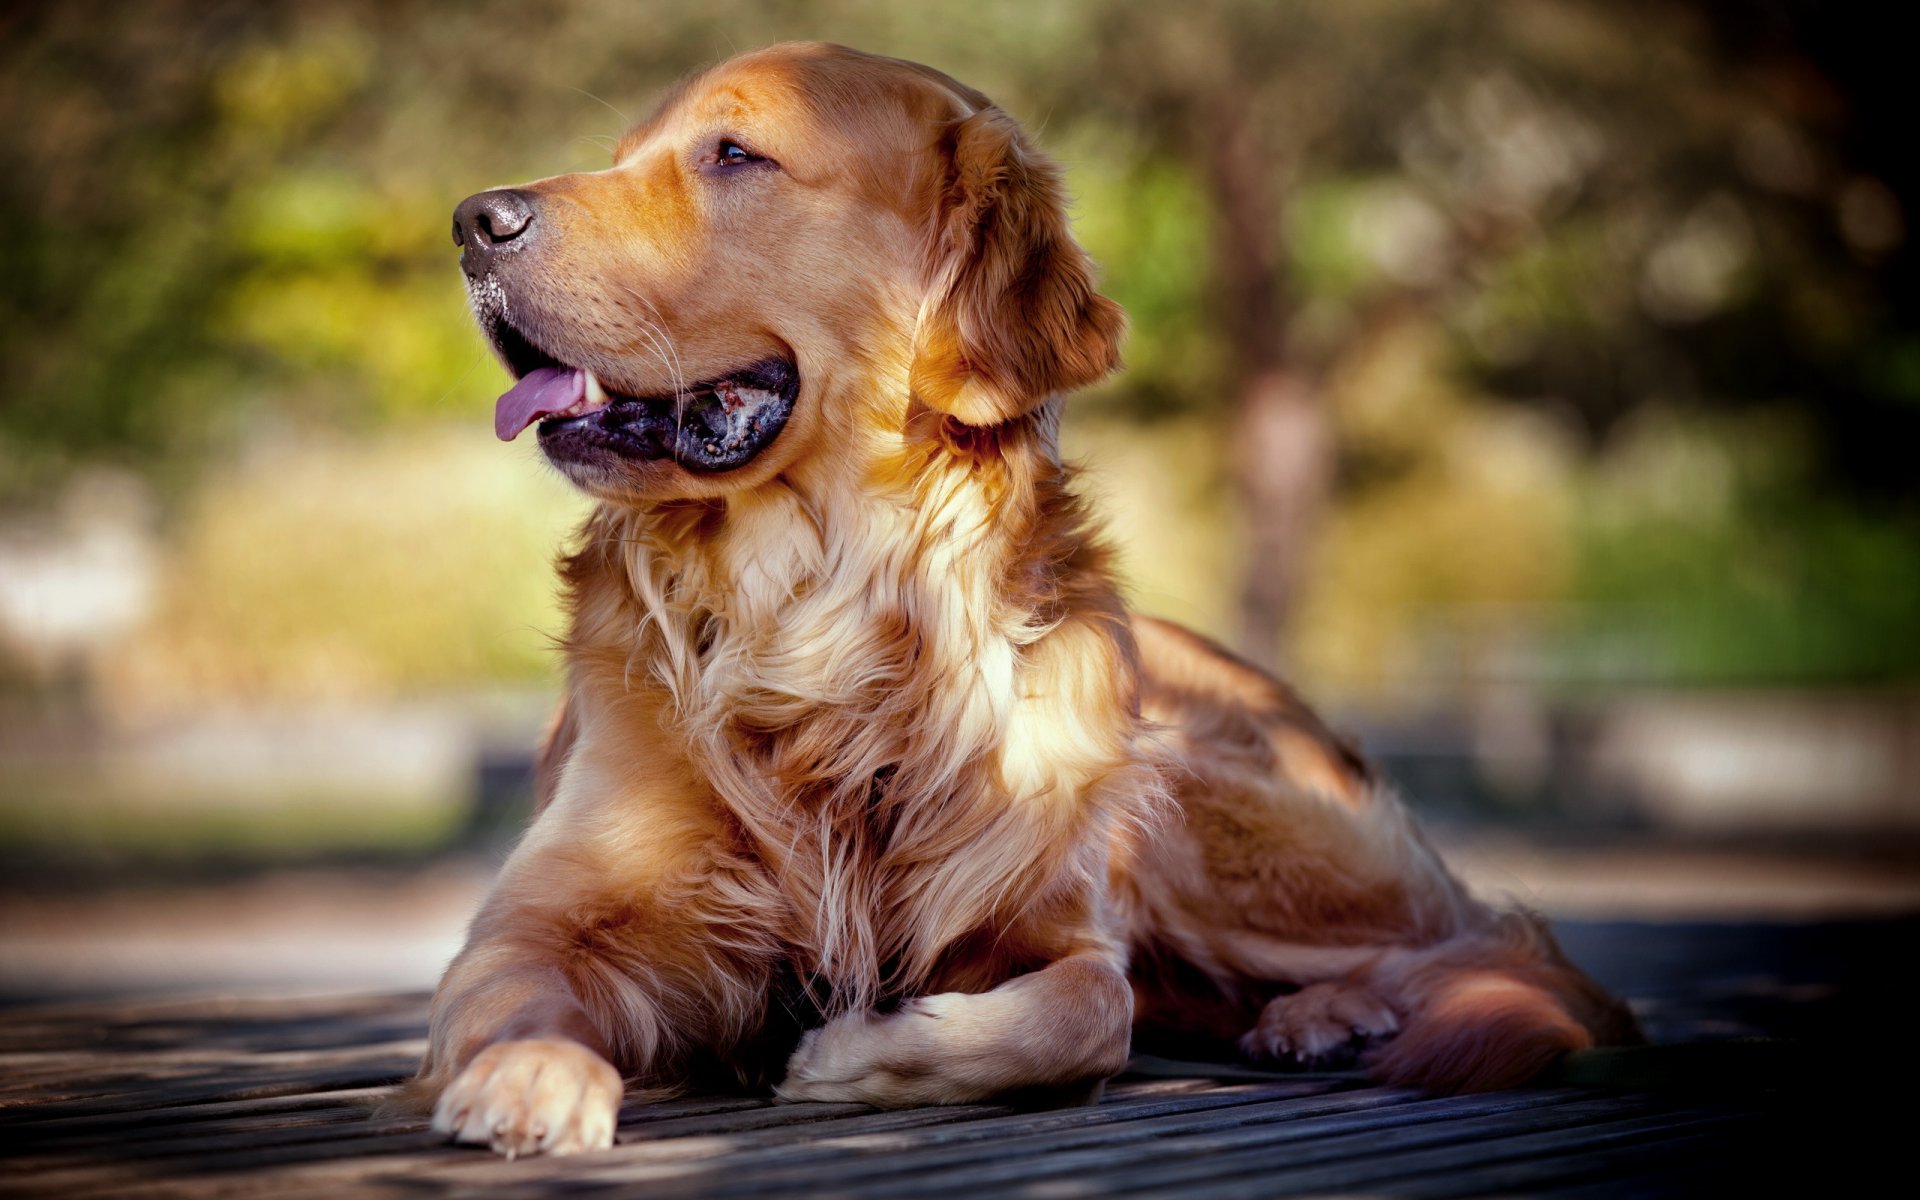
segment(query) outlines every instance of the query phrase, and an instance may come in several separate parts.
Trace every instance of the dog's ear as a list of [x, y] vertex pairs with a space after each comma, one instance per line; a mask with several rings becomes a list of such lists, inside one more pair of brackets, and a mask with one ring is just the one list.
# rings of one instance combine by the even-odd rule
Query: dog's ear
[[919, 401], [968, 425], [995, 425], [1027, 412], [1054, 393], [1082, 387], [1101, 379], [1116, 367], [1125, 314], [1117, 304], [1095, 292], [1091, 261], [1069, 232], [1059, 168], [1030, 145], [1010, 117], [991, 106], [952, 125], [945, 144], [948, 160], [933, 246], [933, 283], [916, 331], [910, 382]]

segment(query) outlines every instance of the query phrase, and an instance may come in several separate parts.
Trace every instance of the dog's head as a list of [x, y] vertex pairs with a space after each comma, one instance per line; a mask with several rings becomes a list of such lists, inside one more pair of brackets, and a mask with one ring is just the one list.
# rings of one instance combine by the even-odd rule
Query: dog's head
[[1016, 420], [1053, 394], [1086, 385], [1112, 370], [1123, 317], [1115, 304], [1095, 293], [1090, 263], [1068, 230], [1058, 171], [986, 97], [929, 68], [828, 45], [791, 43], [731, 59], [685, 82], [619, 144], [614, 167], [476, 194], [457, 207], [453, 225], [477, 318], [517, 382], [497, 403], [496, 432], [508, 440], [536, 422], [544, 454], [587, 492], [614, 503], [722, 495], [819, 462], [857, 462], [923, 408], [975, 427]]

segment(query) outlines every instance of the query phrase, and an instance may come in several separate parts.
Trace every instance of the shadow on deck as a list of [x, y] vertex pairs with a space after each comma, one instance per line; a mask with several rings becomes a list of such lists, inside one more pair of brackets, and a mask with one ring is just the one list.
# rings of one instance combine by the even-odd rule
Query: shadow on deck
[[[1431, 1098], [1340, 1075], [1294, 1075], [1142, 1059], [1093, 1107], [1034, 1112], [989, 1104], [883, 1112], [852, 1104], [776, 1105], [761, 1097], [713, 1096], [626, 1109], [614, 1150], [573, 1159], [512, 1161], [445, 1144], [418, 1120], [377, 1117], [374, 1107], [422, 1051], [427, 998], [417, 993], [322, 999], [63, 1005], [14, 1010], [0, 1017], [0, 1188], [6, 1195], [92, 1197], [543, 1195], [624, 1191], [656, 1196], [1171, 1196], [1216, 1198], [1339, 1193], [1419, 1197], [1499, 1194], [1692, 1195], [1748, 1189], [1776, 1195], [1798, 1181], [1842, 1192], [1872, 1146], [1862, 1084], [1835, 1071], [1841, 1046], [1894, 1015], [1896, 977], [1920, 920], [1807, 925], [1567, 925], [1568, 950], [1633, 999], [1658, 1046], [1577, 1056], [1537, 1087], [1475, 1096]], [[1858, 1075], [1887, 1074], [1886, 1064], [1864, 1064]]]

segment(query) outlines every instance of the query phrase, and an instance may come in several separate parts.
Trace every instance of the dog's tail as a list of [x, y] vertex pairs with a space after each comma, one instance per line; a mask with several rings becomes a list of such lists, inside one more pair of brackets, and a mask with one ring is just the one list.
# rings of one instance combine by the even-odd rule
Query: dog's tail
[[1444, 1093], [1494, 1090], [1519, 1085], [1538, 1077], [1568, 1053], [1597, 1045], [1631, 1044], [1643, 1040], [1628, 1009], [1565, 958], [1545, 921], [1532, 913], [1514, 911], [1496, 914], [1491, 928], [1465, 934], [1377, 967], [1369, 985], [1391, 1000], [1402, 1016], [1399, 1034], [1370, 1054], [1366, 1063], [1370, 1074], [1386, 1083]]

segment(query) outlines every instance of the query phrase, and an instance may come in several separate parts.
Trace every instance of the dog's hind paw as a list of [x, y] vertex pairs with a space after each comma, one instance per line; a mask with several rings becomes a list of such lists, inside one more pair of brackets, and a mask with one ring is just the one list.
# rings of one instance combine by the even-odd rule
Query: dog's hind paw
[[1365, 988], [1334, 983], [1318, 983], [1273, 1000], [1266, 1006], [1254, 1028], [1240, 1039], [1240, 1048], [1250, 1059], [1271, 1061], [1289, 1059], [1304, 1064], [1335, 1060], [1348, 1056], [1365, 1042], [1388, 1036], [1399, 1029], [1399, 1018], [1387, 1004]]

